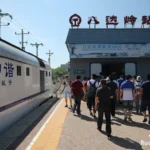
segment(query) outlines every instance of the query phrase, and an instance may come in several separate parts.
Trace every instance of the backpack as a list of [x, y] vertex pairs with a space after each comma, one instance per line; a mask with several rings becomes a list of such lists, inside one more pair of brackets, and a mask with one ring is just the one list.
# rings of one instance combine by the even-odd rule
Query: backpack
[[92, 84], [89, 80], [90, 86], [88, 90], [88, 97], [90, 98], [94, 98], [96, 94], [96, 91], [97, 89], [95, 85], [97, 81], [96, 81]]

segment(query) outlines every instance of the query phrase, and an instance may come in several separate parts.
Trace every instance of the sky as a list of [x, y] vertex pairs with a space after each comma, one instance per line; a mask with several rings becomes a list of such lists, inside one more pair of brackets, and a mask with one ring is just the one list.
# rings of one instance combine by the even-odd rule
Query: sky
[[87, 28], [89, 27], [87, 23], [89, 17], [94, 16], [101, 22], [96, 28], [106, 28], [105, 21], [106, 16], [110, 16], [114, 15], [118, 17], [119, 24], [116, 28], [124, 28], [124, 16], [129, 16], [133, 15], [138, 18], [135, 25], [135, 29], [141, 27], [141, 19], [143, 15], [150, 16], [150, 10], [149, 8], [150, 4], [150, 0], [77, 0], [73, 1], [69, 0], [23, 0], [25, 1], [19, 0], [0, 0], [0, 8], [3, 13], [8, 13], [14, 17], [11, 21], [9, 17], [3, 17], [1, 21], [4, 24], [10, 22], [10, 26], [3, 26], [1, 30], [1, 38], [11, 43], [20, 47], [21, 35], [15, 35], [15, 32], [20, 33], [22, 28], [23, 28], [25, 32], [31, 32], [31, 35], [24, 35], [24, 41], [29, 42], [25, 46], [26, 51], [31, 53], [36, 54], [36, 48], [29, 43], [35, 43], [35, 42], [44, 44], [44, 46], [39, 46], [39, 57], [47, 61], [48, 61], [48, 56], [46, 53], [50, 50], [54, 53], [51, 57], [51, 67], [56, 68], [63, 64], [67, 63], [69, 60], [69, 54], [65, 43], [69, 29], [71, 26], [69, 22], [70, 16], [76, 13], [81, 16], [82, 20], [81, 24], [79, 28]]

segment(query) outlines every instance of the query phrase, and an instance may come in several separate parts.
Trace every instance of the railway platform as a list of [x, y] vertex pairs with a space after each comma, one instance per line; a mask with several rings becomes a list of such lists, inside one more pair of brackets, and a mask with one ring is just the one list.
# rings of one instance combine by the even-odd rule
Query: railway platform
[[97, 129], [96, 120], [90, 116], [86, 106], [86, 102], [82, 102], [81, 111], [82, 109], [82, 117], [80, 118], [72, 113], [71, 109], [65, 108], [64, 106], [65, 104], [63, 98], [56, 107], [52, 114], [48, 118], [46, 122], [34, 137], [31, 141], [26, 150], [101, 150], [99, 149], [106, 150], [114, 150], [112, 149], [119, 150], [129, 149], [142, 150], [150, 150], [150, 125], [146, 124], [147, 123], [142, 123], [143, 117], [135, 114], [132, 115], [133, 121], [132, 123], [123, 121], [123, 113], [121, 109], [117, 109], [116, 117], [112, 119], [112, 136], [109, 141], [105, 133], [105, 121], [102, 129], [103, 131], [101, 134]]
[[123, 120], [124, 116], [122, 111], [120, 107], [116, 110], [116, 117], [112, 118], [112, 135], [111, 139], [108, 139], [105, 132], [105, 117], [104, 122], [102, 129], [102, 133], [97, 130], [96, 120], [90, 115], [85, 102], [82, 102], [81, 108], [82, 118], [79, 117], [71, 111], [71, 109], [65, 107], [65, 101], [61, 98], [47, 113], [43, 119], [35, 126], [15, 149], [18, 150], [123, 150], [127, 149], [132, 150], [150, 150], [150, 125], [142, 122], [143, 116], [137, 115], [134, 111], [132, 116], [133, 122], [124, 122]]

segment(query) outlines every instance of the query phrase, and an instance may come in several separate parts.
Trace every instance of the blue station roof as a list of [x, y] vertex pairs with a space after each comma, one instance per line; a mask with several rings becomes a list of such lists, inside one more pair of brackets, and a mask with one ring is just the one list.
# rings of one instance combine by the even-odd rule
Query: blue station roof
[[82, 29], [69, 29], [68, 36], [67, 34], [66, 44], [141, 44], [150, 43], [150, 28], [133, 28], [115, 29], [84, 29], [80, 28]]

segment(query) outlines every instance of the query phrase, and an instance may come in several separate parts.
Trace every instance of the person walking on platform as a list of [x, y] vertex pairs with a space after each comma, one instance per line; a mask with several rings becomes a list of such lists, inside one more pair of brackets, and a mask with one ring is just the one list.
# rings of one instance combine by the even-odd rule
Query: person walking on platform
[[65, 87], [64, 90], [64, 96], [66, 104], [65, 107], [68, 107], [67, 98], [71, 99], [70, 100], [70, 108], [72, 108], [72, 102], [71, 95], [71, 91], [69, 78], [66, 74], [65, 79], [64, 83], [63, 83]]
[[114, 79], [114, 78], [111, 74], [110, 79], [110, 81], [107, 81], [106, 85], [107, 83], [107, 87], [109, 87], [112, 91], [113, 95], [113, 99], [111, 101], [111, 114], [114, 118], [115, 117], [116, 103], [116, 102], [118, 95], [118, 88], [117, 84], [113, 81]]
[[141, 100], [140, 93], [140, 89], [142, 85], [141, 77], [139, 76], [138, 75], [134, 83], [136, 92], [136, 111], [137, 113], [141, 113]]
[[[95, 106], [95, 99], [96, 91], [99, 85], [98, 81], [96, 81], [96, 76], [94, 73], [91, 78], [87, 83], [88, 90], [87, 95], [87, 97], [88, 101], [87, 99], [88, 103], [87, 102], [90, 114], [91, 115], [94, 117], [96, 117], [95, 114], [96, 113]], [[93, 108], [93, 114], [92, 111], [92, 106]]]
[[141, 90], [140, 91], [142, 100], [141, 107], [144, 117], [144, 118], [143, 122], [147, 122], [146, 114], [146, 110], [148, 106], [149, 116], [149, 125], [150, 123], [150, 74], [148, 74], [147, 76], [147, 80], [149, 81], [144, 82], [141, 87]]
[[87, 98], [88, 100], [87, 95], [88, 88], [87, 85], [88, 81], [92, 78], [88, 77], [86, 82], [85, 82], [83, 86], [84, 86], [85, 92], [86, 101], [87, 107], [88, 109], [88, 101]]
[[124, 81], [124, 76], [122, 75], [120, 75], [120, 78], [116, 81], [119, 83], [119, 87], [121, 87], [121, 85]]
[[[120, 99], [122, 98], [123, 103], [123, 107], [125, 116], [124, 115], [124, 120], [127, 121], [127, 115], [129, 115], [128, 120], [131, 121], [132, 121], [131, 114], [132, 114], [133, 104], [133, 100], [137, 99], [136, 98], [135, 91], [134, 83], [131, 81], [132, 77], [131, 75], [127, 75], [126, 77], [126, 81], [121, 84], [120, 93]], [[128, 113], [127, 111], [128, 109]]]
[[73, 94], [74, 100], [73, 112], [74, 114], [77, 107], [77, 112], [78, 116], [81, 116], [80, 108], [82, 97], [83, 99], [84, 94], [83, 89], [83, 85], [81, 81], [80, 83], [80, 78], [82, 77], [78, 76], [77, 75], [76, 80], [73, 81], [71, 85], [71, 89]]
[[97, 129], [100, 131], [102, 130], [103, 117], [103, 113], [105, 112], [106, 124], [106, 128], [107, 136], [110, 137], [111, 135], [111, 117], [110, 113], [111, 105], [111, 99], [113, 99], [113, 95], [112, 90], [108, 87], [106, 85], [106, 80], [102, 79], [104, 80], [101, 80], [101, 87], [98, 89], [97, 90], [95, 100], [95, 109], [99, 110], [98, 111]]
[[124, 81], [124, 76], [122, 75], [120, 75], [120, 77], [117, 81], [119, 84], [118, 97], [119, 102], [120, 100], [120, 104], [122, 104], [121, 100], [120, 99], [120, 89], [121, 85]]
[[87, 82], [87, 77], [84, 77], [82, 82], [84, 91], [84, 96], [83, 101], [86, 101], [86, 87], [84, 86]]

